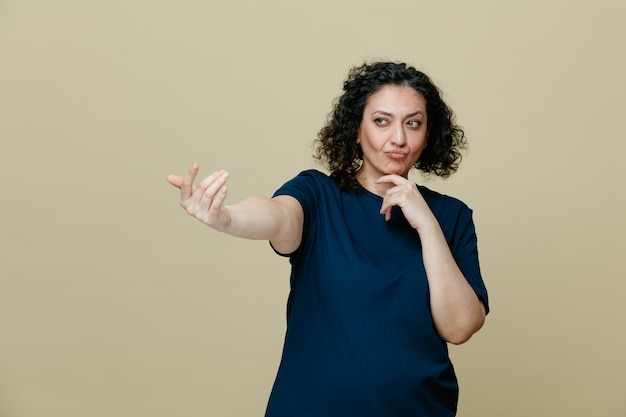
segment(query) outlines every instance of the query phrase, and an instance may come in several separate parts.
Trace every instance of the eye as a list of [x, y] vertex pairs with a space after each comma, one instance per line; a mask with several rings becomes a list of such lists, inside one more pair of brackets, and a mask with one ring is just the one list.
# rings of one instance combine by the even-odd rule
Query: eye
[[422, 122], [417, 120], [409, 120], [407, 123], [408, 126], [412, 128], [418, 128], [421, 126]]
[[383, 126], [388, 124], [388, 121], [386, 119], [382, 118], [376, 118], [373, 120], [375, 124]]

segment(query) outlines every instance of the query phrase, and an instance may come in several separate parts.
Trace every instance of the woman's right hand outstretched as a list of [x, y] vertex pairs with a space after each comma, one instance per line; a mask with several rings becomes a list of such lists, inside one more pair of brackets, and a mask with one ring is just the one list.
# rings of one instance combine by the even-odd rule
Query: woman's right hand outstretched
[[225, 184], [229, 176], [228, 172], [224, 170], [220, 170], [213, 173], [200, 181], [194, 186], [195, 179], [199, 170], [198, 164], [193, 164], [189, 169], [188, 173], [183, 177], [176, 175], [167, 175], [167, 182], [180, 189], [180, 204], [188, 214], [218, 231], [222, 232], [226, 232], [231, 223], [231, 217], [229, 211], [225, 208], [223, 204], [227, 194], [227, 188]]

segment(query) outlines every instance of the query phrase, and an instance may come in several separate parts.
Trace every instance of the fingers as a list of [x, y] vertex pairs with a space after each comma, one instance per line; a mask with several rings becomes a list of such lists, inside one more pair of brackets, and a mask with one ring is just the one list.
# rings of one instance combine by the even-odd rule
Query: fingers
[[193, 183], [200, 167], [194, 162], [189, 169], [187, 174], [184, 177], [180, 188], [181, 190], [181, 202], [187, 199], [191, 196], [193, 189]]
[[384, 200], [380, 210], [379, 213], [383, 215], [384, 215], [386, 221], [389, 221], [391, 218], [391, 214], [392, 208], [394, 204], [390, 204], [390, 203]]
[[[393, 189], [388, 190], [385, 197], [384, 197], [382, 205], [380, 209], [380, 214], [383, 214], [385, 216], [385, 220], [388, 221], [391, 219], [391, 211], [393, 206], [399, 205], [397, 201], [391, 196], [391, 191]], [[395, 174], [383, 175], [374, 182], [378, 184], [385, 183], [391, 183], [397, 186], [408, 183], [410, 182], [407, 179], [401, 176]]]
[[188, 173], [182, 180], [180, 204], [188, 214], [195, 218], [212, 227], [219, 227], [220, 221], [224, 220], [223, 205], [227, 192], [225, 184], [229, 177], [228, 171], [220, 170], [215, 172], [198, 182], [194, 188], [193, 183], [198, 171], [198, 167], [194, 164], [190, 169]]
[[228, 192], [227, 188], [224, 184], [215, 195], [210, 206], [208, 211], [209, 217], [213, 217], [217, 218], [219, 215]]
[[405, 178], [401, 176], [395, 174], [391, 174], [389, 175], [385, 175], [375, 180], [375, 183], [392, 183], [395, 185], [399, 185], [407, 183], [409, 183], [408, 179]]
[[215, 172], [198, 183], [192, 197], [192, 202], [199, 205], [201, 210], [205, 212], [215, 203], [215, 198], [219, 192], [224, 186], [229, 177], [228, 171], [221, 170]]
[[172, 174], [166, 176], [166, 180], [172, 185], [180, 189], [180, 206], [184, 208], [189, 215], [218, 230], [221, 230], [228, 226], [230, 219], [228, 211], [224, 206], [224, 202], [228, 191], [225, 185], [229, 177], [229, 173], [224, 170], [215, 171], [212, 174], [201, 180], [194, 186], [194, 182], [199, 171], [199, 166], [194, 163], [189, 169], [187, 173], [184, 177]]
[[392, 208], [396, 206], [400, 207], [405, 215], [405, 216], [416, 209], [420, 195], [416, 185], [407, 179], [397, 175], [387, 175], [379, 178], [376, 182], [379, 183], [392, 183], [394, 186], [387, 190], [380, 208], [380, 214], [384, 215], [387, 222], [391, 219]]
[[381, 209], [380, 213], [384, 215], [385, 219], [385, 221], [389, 221], [391, 218], [391, 207], [387, 207], [386, 209]]
[[[398, 206], [402, 207], [404, 200], [404, 193], [398, 190], [398, 185], [388, 190], [383, 198], [382, 204], [379, 212], [385, 216], [386, 221], [390, 220], [391, 216], [392, 206]], [[379, 182], [392, 182], [392, 179], [388, 177], [389, 181], [384, 180]]]

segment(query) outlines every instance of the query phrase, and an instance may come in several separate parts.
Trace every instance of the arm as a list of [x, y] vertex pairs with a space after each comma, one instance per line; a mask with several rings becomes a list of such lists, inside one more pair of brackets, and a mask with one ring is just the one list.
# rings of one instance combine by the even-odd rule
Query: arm
[[192, 164], [186, 176], [168, 175], [167, 182], [180, 189], [180, 204], [188, 214], [216, 230], [235, 236], [249, 239], [270, 240], [275, 249], [282, 253], [292, 253], [299, 245], [302, 237], [303, 217], [303, 212], [299, 203], [295, 198], [288, 196], [280, 196], [273, 198], [258, 196], [249, 197], [233, 205], [223, 205], [228, 191], [225, 184], [230, 174], [223, 170], [217, 171], [197, 183], [194, 188], [193, 184], [199, 169], [198, 164]]
[[485, 307], [459, 269], [451, 253], [442, 231], [437, 221], [433, 216], [432, 221], [417, 229], [422, 243], [422, 253], [430, 290], [431, 308], [435, 325], [440, 335], [447, 341], [454, 344], [460, 344], [465, 342], [483, 326], [486, 314]]
[[422, 242], [422, 254], [430, 291], [431, 310], [435, 326], [440, 336], [449, 343], [460, 344], [465, 342], [484, 325], [486, 312], [485, 308], [457, 265], [450, 250], [440, 226], [434, 215], [419, 192], [415, 184], [397, 175], [388, 175], [380, 178], [378, 182], [391, 182], [395, 186], [389, 189], [384, 198], [381, 212], [389, 220], [392, 206], [399, 206], [412, 227], [416, 229]]

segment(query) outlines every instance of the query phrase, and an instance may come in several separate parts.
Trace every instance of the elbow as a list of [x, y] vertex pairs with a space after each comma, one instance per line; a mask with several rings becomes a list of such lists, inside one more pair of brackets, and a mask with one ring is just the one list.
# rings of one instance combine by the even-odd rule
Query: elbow
[[483, 315], [481, 318], [469, 323], [465, 323], [454, 326], [442, 335], [442, 338], [448, 343], [455, 345], [460, 345], [465, 343], [471, 339], [471, 337], [483, 327], [485, 321], [485, 317]]
[[471, 338], [474, 333], [470, 333], [462, 334], [461, 333], [457, 334], [451, 335], [445, 339], [447, 343], [449, 343], [455, 345], [460, 345], [466, 342]]

